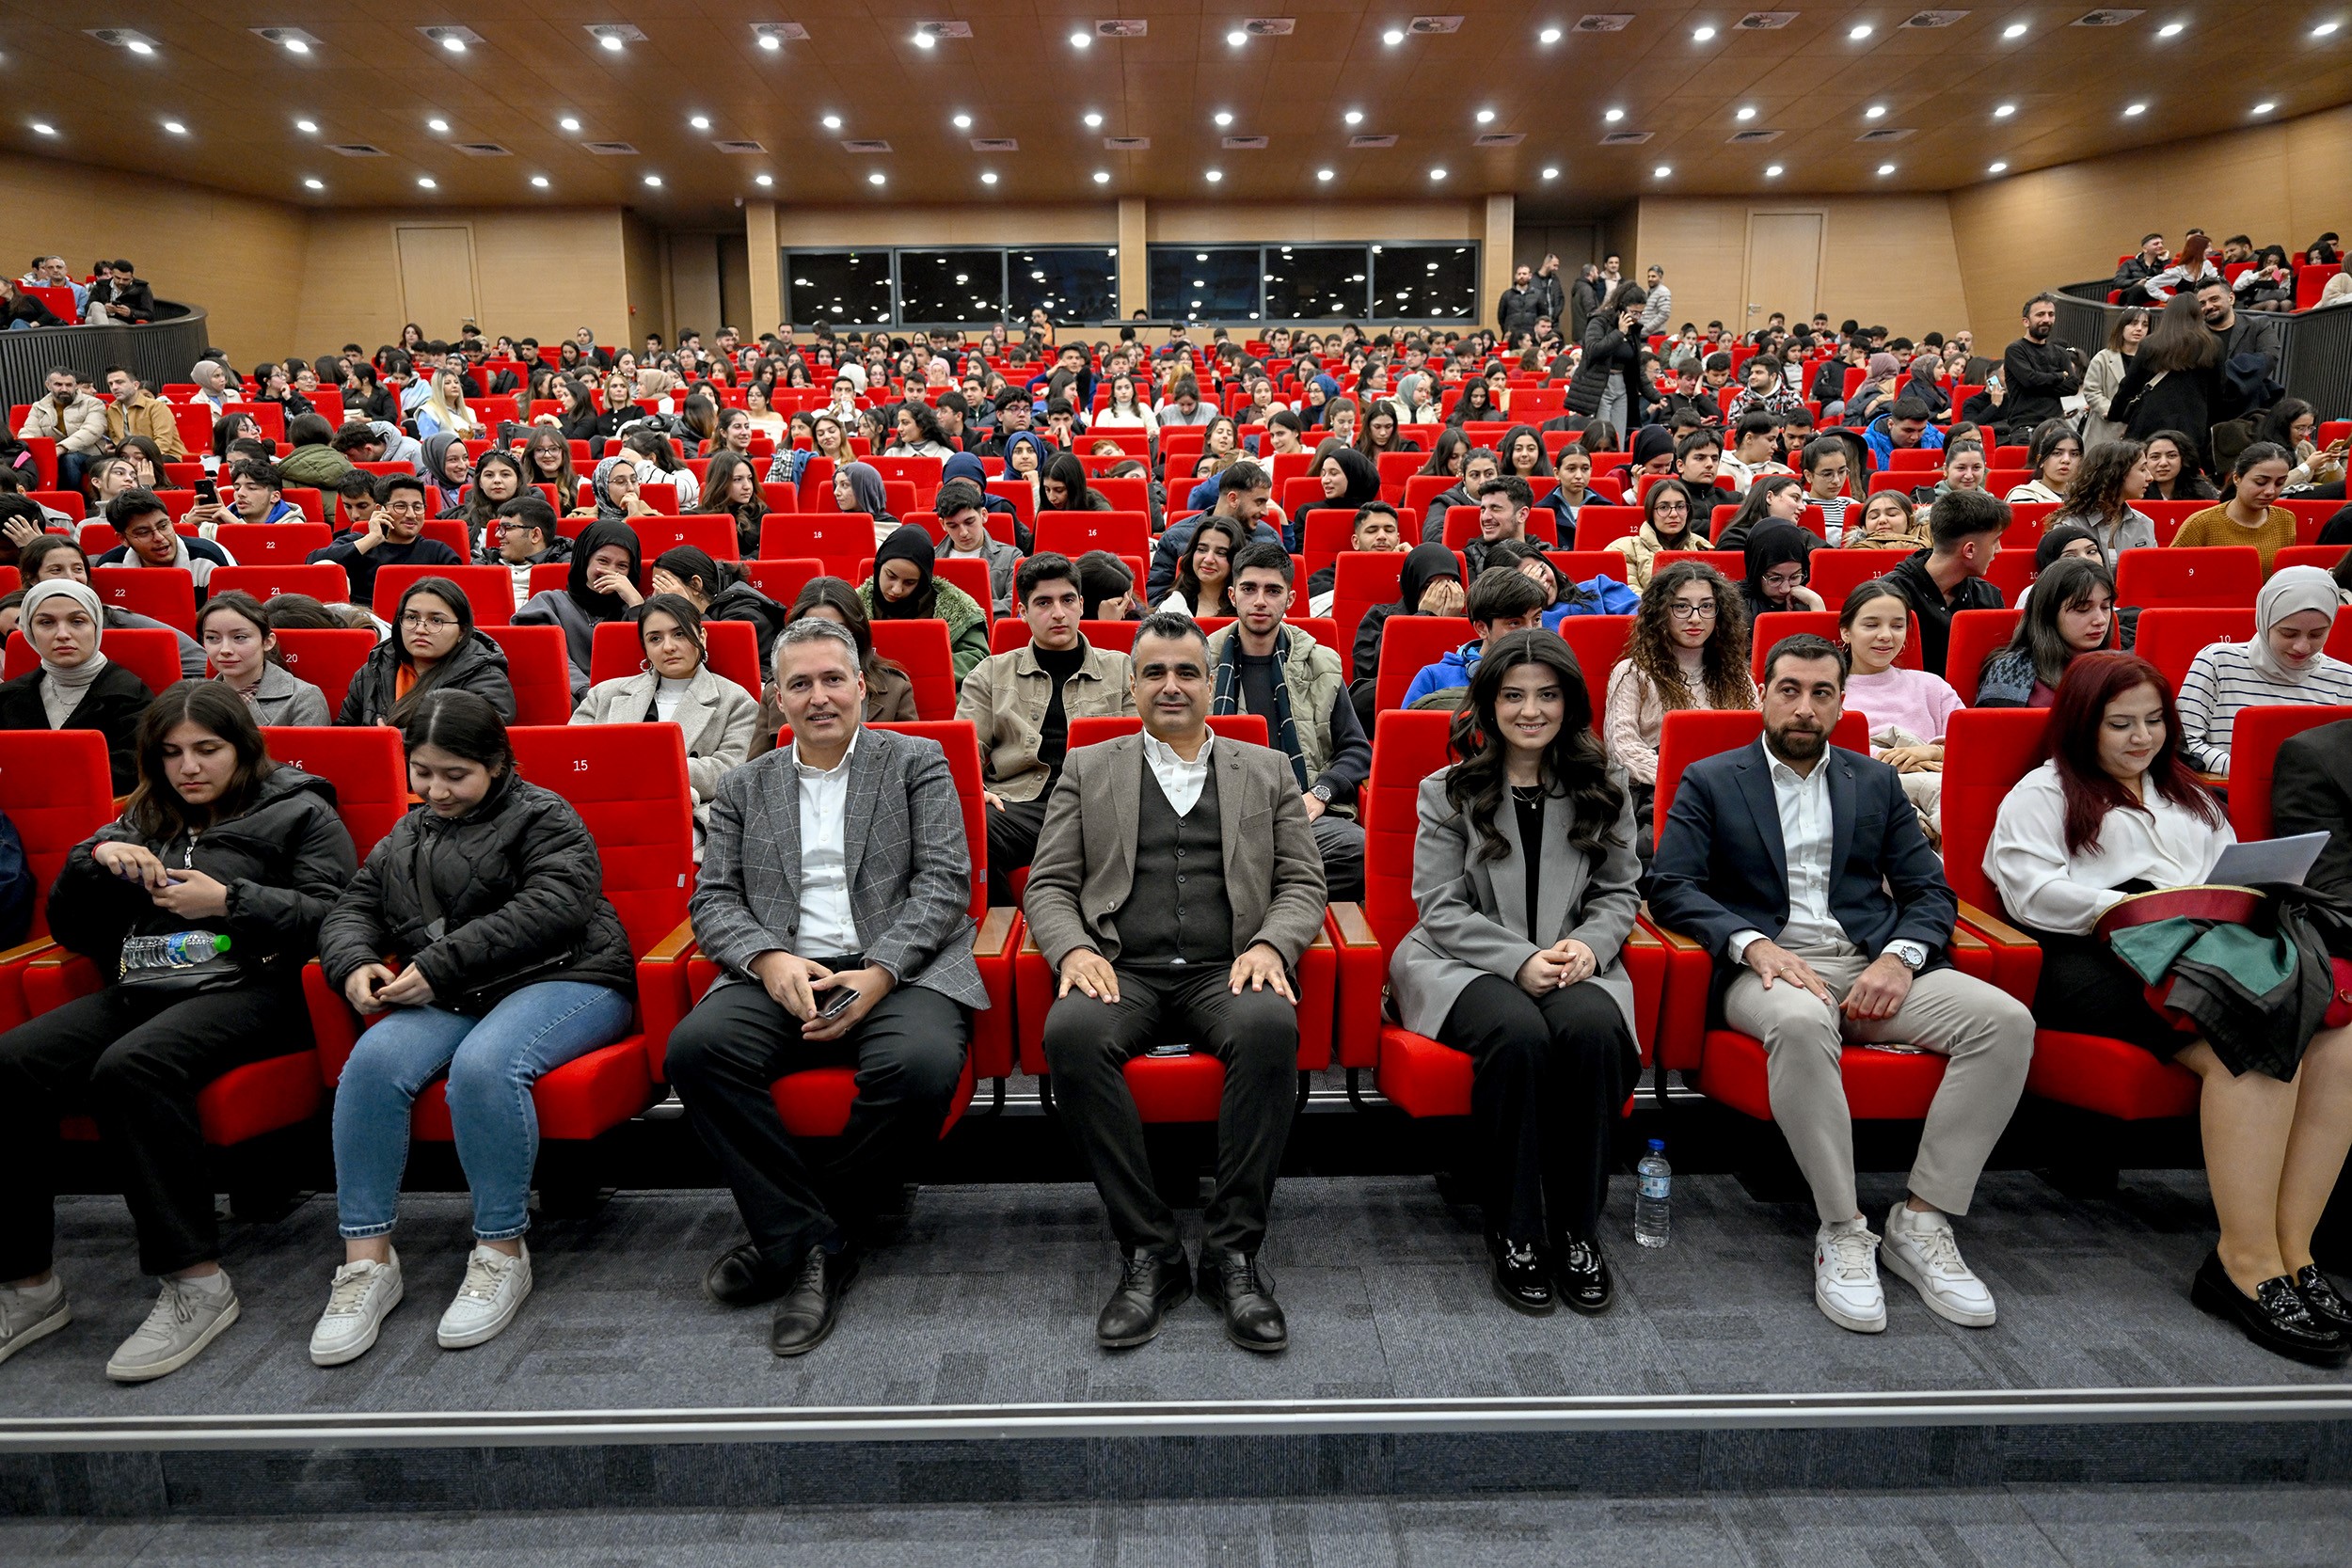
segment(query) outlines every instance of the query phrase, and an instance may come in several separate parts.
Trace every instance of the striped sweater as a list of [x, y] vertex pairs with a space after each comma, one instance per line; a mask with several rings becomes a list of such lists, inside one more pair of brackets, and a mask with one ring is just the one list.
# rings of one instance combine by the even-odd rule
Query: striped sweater
[[2292, 705], [2352, 705], [2352, 665], [2323, 655], [2299, 680], [2275, 680], [2253, 667], [2249, 642], [2223, 642], [2210, 645], [2198, 654], [2181, 685], [2177, 704], [2182, 728], [2182, 754], [2190, 766], [2208, 774], [2226, 776], [2230, 769], [2230, 749], [2235, 715], [2246, 706]]

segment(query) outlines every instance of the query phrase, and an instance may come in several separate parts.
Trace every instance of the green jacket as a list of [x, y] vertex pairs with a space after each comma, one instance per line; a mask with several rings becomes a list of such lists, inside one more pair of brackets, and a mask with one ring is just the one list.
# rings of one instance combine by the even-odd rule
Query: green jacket
[[[949, 641], [954, 679], [959, 688], [970, 671], [990, 654], [989, 620], [983, 609], [964, 592], [943, 579], [933, 578], [935, 612], [946, 624]], [[856, 592], [870, 619], [876, 609], [875, 593], [871, 581], [859, 585]]]
[[289, 484], [314, 487], [321, 491], [325, 520], [339, 531], [345, 526], [339, 518], [337, 485], [356, 466], [342, 452], [327, 445], [313, 444], [297, 447], [278, 465]]

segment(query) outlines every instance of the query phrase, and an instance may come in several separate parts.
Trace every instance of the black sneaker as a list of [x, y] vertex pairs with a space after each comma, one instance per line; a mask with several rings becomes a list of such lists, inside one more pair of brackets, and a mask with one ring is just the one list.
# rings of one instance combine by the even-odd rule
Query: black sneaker
[[1492, 1281], [1496, 1295], [1505, 1306], [1530, 1316], [1551, 1315], [1557, 1307], [1549, 1267], [1534, 1243], [1509, 1239], [1497, 1230], [1487, 1232], [1487, 1244], [1492, 1263]]
[[2190, 1299], [2203, 1310], [2235, 1323], [2249, 1340], [2276, 1354], [2320, 1367], [2341, 1367], [2352, 1354], [2352, 1344], [2344, 1334], [2321, 1322], [2309, 1309], [2293, 1275], [2282, 1275], [2261, 1282], [2250, 1298], [2241, 1291], [2224, 1269], [2217, 1252], [2210, 1254], [2195, 1275]]

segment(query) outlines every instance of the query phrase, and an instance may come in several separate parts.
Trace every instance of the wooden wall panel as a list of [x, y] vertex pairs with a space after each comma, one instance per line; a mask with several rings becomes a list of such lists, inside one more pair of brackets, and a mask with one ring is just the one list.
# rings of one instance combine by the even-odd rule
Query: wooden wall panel
[[1115, 203], [1084, 205], [814, 208], [778, 204], [777, 239], [780, 247], [860, 245], [934, 246], [964, 245], [1117, 245], [1119, 230]]
[[667, 322], [662, 247], [660, 233], [634, 212], [623, 211], [618, 216], [623, 294], [628, 311], [628, 325], [618, 341], [639, 347], [648, 332], [661, 332], [666, 342], [674, 340]]
[[[479, 290], [479, 323], [487, 335], [534, 336], [550, 342], [584, 325], [593, 327], [600, 343], [616, 341], [626, 325], [618, 214], [609, 209], [506, 210], [414, 209], [405, 211], [323, 211], [309, 214], [307, 244], [298, 252], [300, 288], [286, 290], [285, 313], [293, 347], [312, 356], [355, 341], [370, 350], [395, 340], [404, 322], [393, 230], [402, 224], [460, 224], [470, 229]], [[429, 336], [447, 337], [460, 325], [454, 322], [422, 322]]]
[[1483, 200], [1388, 203], [1327, 202], [1240, 204], [1150, 202], [1147, 216], [1148, 240], [1154, 243], [1384, 240], [1483, 240], [1486, 214]]
[[[1673, 294], [1674, 324], [1719, 319], [1737, 331], [1747, 320], [1742, 292], [1750, 211], [1820, 211], [1827, 223], [1819, 307], [1838, 322], [1851, 317], [1866, 325], [1885, 325], [1897, 335], [1916, 339], [1931, 329], [1950, 332], [1968, 323], [1970, 312], [1961, 281], [1952, 214], [1942, 196], [1866, 198], [1789, 196], [1784, 198], [1646, 198], [1637, 208], [1634, 243], [1623, 261], [1626, 277], [1640, 278], [1650, 262], [1662, 260]], [[1753, 325], [1784, 304], [1763, 300]]]

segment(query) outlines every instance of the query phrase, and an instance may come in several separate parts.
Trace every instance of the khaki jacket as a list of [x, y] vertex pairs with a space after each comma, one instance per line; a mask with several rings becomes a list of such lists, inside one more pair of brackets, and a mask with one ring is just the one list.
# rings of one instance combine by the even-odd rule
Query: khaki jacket
[[145, 436], [152, 440], [167, 459], [174, 461], [184, 459], [186, 452], [170, 405], [143, 388], [127, 405], [119, 401], [106, 406], [106, 423], [109, 439], [118, 444], [131, 436]]
[[[1311, 784], [1321, 777], [1332, 762], [1330, 721], [1335, 702], [1346, 683], [1336, 653], [1293, 624], [1281, 628], [1288, 640], [1289, 657], [1281, 668], [1281, 678], [1289, 698], [1291, 714], [1306, 778]], [[1222, 662], [1238, 628], [1237, 625], [1223, 627], [1206, 641], [1211, 672]], [[1327, 808], [1332, 814], [1351, 818], [1357, 814], [1353, 804], [1334, 801]], [[1275, 716], [1264, 715], [1271, 733]]]
[[86, 390], [79, 392], [61, 413], [53, 398], [45, 395], [29, 406], [25, 422], [17, 434], [23, 438], [47, 437], [55, 441], [59, 453], [94, 453], [103, 445], [108, 426], [104, 404]]
[[[1051, 770], [1039, 758], [1043, 719], [1052, 695], [1052, 679], [1036, 660], [1034, 642], [989, 657], [974, 667], [961, 685], [956, 717], [971, 721], [980, 743], [986, 786], [1009, 800], [1031, 801], [1042, 795]], [[1065, 719], [1135, 713], [1129, 682], [1130, 658], [1125, 653], [1088, 644], [1082, 665], [1063, 686]]]

